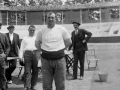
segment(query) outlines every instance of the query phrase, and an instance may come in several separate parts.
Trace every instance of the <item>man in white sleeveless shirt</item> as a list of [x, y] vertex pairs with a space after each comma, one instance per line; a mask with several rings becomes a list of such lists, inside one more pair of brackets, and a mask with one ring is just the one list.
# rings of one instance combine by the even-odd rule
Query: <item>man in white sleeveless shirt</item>
[[42, 65], [43, 82], [43, 90], [52, 90], [52, 85], [53, 79], [54, 79], [56, 87], [56, 90], [65, 90], [65, 86], [66, 72], [66, 64], [64, 56], [65, 55], [64, 53], [64, 49], [68, 47], [71, 43], [70, 35], [69, 34], [67, 30], [67, 29], [62, 26], [58, 25], [55, 24], [55, 14], [53, 12], [49, 12], [47, 15], [47, 26], [46, 26], [41, 30], [38, 32], [36, 40], [35, 45], [38, 49], [42, 51], [41, 57]]

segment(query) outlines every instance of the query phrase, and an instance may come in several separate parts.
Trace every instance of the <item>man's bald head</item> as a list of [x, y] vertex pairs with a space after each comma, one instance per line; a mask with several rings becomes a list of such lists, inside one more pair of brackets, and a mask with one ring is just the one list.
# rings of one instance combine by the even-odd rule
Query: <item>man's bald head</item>
[[47, 16], [49, 19], [50, 16], [55, 17], [55, 13], [53, 12], [48, 12]]

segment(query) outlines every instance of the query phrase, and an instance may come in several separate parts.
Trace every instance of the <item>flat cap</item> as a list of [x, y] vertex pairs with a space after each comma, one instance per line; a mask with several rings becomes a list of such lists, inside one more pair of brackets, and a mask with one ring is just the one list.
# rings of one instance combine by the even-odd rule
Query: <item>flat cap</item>
[[72, 24], [77, 23], [75, 24], [82, 25], [80, 23], [76, 21], [72, 21]]
[[15, 26], [11, 25], [7, 27], [7, 29], [14, 28], [14, 27]]

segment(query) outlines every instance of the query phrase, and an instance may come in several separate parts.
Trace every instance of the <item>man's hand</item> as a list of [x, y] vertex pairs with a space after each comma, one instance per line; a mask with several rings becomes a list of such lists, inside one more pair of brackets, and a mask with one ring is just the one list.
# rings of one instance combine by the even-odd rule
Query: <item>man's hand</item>
[[64, 41], [65, 45], [65, 49], [69, 48], [69, 47], [72, 43], [71, 39], [70, 38], [65, 40]]
[[84, 43], [87, 41], [85, 40], [81, 41]]
[[24, 59], [22, 58], [18, 59], [23, 62], [24, 62]]
[[24, 58], [20, 58], [19, 61], [21, 66], [24, 66], [25, 62], [24, 63]]

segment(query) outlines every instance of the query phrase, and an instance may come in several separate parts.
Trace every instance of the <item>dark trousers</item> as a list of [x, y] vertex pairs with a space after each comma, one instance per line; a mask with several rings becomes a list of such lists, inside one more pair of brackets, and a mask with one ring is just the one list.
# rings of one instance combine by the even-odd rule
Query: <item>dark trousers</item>
[[43, 81], [43, 90], [52, 90], [53, 79], [55, 82], [56, 90], [65, 90], [65, 86], [66, 72], [66, 63], [65, 58], [64, 58], [57, 60], [47, 60], [42, 58], [42, 71], [43, 79], [42, 77]]
[[74, 57], [73, 70], [73, 77], [76, 78], [77, 78], [77, 74], [78, 62], [79, 60], [80, 66], [80, 76], [84, 76], [84, 63], [85, 55], [85, 51], [77, 49], [76, 49], [74, 53]]
[[9, 64], [7, 69], [6, 70], [6, 77], [8, 81], [11, 80], [12, 80], [12, 74], [13, 72], [16, 68], [16, 64], [17, 60], [13, 60], [15, 59], [8, 61], [8, 65]]
[[[17, 59], [16, 61], [16, 59], [12, 59], [12, 60], [7, 61], [8, 67], [6, 70], [6, 75], [7, 81], [12, 80], [12, 74], [16, 68]], [[11, 50], [8, 55], [8, 57], [17, 57], [17, 55], [15, 51], [13, 50], [14, 51]]]
[[5, 58], [1, 58], [0, 56], [0, 89], [3, 88], [5, 89], [6, 87], [6, 80], [7, 82], [5, 75], [6, 64], [5, 63]]
[[37, 66], [38, 62], [38, 58], [37, 53], [39, 52], [35, 51], [25, 51], [24, 56], [25, 65], [24, 68], [25, 69], [24, 74], [24, 87], [35, 87], [36, 83], [37, 85], [38, 73], [38, 67]]

